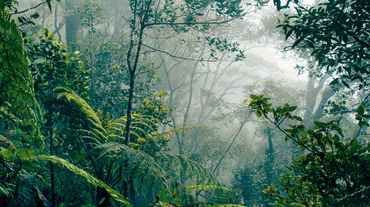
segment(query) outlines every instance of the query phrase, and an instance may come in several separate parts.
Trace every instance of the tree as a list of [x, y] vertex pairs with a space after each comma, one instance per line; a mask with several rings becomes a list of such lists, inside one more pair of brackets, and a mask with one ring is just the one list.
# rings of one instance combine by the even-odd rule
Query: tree
[[[368, 41], [369, 31], [368, 26], [369, 6], [365, 0], [348, 1], [346, 0], [330, 0], [330, 1], [309, 7], [305, 7], [298, 1], [294, 2], [288, 1], [284, 7], [289, 7], [290, 4], [294, 4], [295, 14], [287, 14], [283, 20], [279, 20], [279, 25], [284, 31], [286, 38], [295, 37], [294, 42], [290, 48], [299, 48], [310, 53], [317, 63], [319, 72], [329, 75], [333, 78], [331, 85], [341, 83], [348, 88], [355, 86], [366, 91], [369, 74], [369, 65], [368, 61], [369, 57], [369, 49], [370, 45]], [[283, 8], [279, 0], [275, 1], [278, 10]]]
[[[86, 89], [87, 81], [85, 69], [78, 53], [68, 53], [65, 46], [56, 40], [54, 35], [44, 30], [39, 40], [33, 41], [25, 39], [29, 61], [28, 67], [20, 33], [7, 11], [3, 8], [5, 37], [2, 42], [1, 59], [3, 66], [1, 72], [6, 82], [1, 92], [1, 116], [7, 116], [5, 120], [1, 120], [6, 131], [7, 138], [0, 134], [0, 162], [3, 167], [0, 176], [1, 201], [4, 206], [16, 204], [45, 206], [94, 204], [98, 206], [124, 205], [131, 206], [127, 199], [118, 192], [129, 194], [130, 200], [135, 205], [138, 198], [146, 197], [148, 199], [138, 205], [151, 203], [157, 197], [155, 205], [163, 201], [176, 205], [188, 205], [191, 201], [196, 203], [191, 205], [216, 204], [210, 201], [198, 202], [192, 194], [203, 195], [198, 191], [223, 189], [211, 172], [192, 160], [166, 151], [167, 136], [181, 129], [159, 132], [160, 127], [167, 122], [166, 115], [169, 109], [160, 103], [164, 96], [163, 91], [143, 101], [136, 113], [132, 113], [129, 134], [130, 142], [127, 141], [127, 129], [128, 115], [117, 119], [111, 119], [108, 113], [95, 112], [82, 97], [87, 97]], [[64, 167], [75, 174], [81, 176], [94, 186], [90, 189], [78, 180], [79, 186], [71, 193], [80, 188], [85, 195], [89, 190], [95, 197], [85, 196], [86, 200], [73, 203], [63, 200], [62, 189], [54, 178], [69, 179], [76, 182], [73, 176], [67, 177], [56, 169], [58, 165]], [[202, 185], [190, 187], [176, 180], [180, 170], [186, 178]], [[8, 40], [15, 41], [14, 49], [8, 49], [9, 44]], [[17, 61], [15, 65], [19, 67], [19, 71], [10, 66], [13, 61]], [[34, 115], [37, 110], [39, 102], [42, 113]], [[41, 161], [47, 161], [51, 163], [49, 168]], [[143, 8], [149, 14], [146, 2]], [[91, 31], [95, 29], [88, 20]], [[63, 156], [71, 162], [55, 155]], [[9, 8], [14, 1], [9, 1]], [[147, 188], [140, 188], [147, 183]], [[48, 143], [43, 142], [46, 136]], [[220, 195], [216, 192], [211, 195]]]
[[[279, 206], [289, 205], [292, 206], [302, 205], [315, 206], [340, 206], [347, 205], [366, 206], [369, 199], [368, 195], [369, 186], [367, 165], [369, 164], [368, 147], [361, 143], [358, 139], [359, 134], [349, 139], [344, 139], [344, 135], [341, 128], [335, 120], [326, 122], [315, 122], [315, 126], [311, 129], [306, 130], [302, 123], [291, 125], [287, 128], [283, 129], [283, 123], [285, 119], [289, 119], [303, 121], [300, 117], [290, 114], [297, 108], [286, 104], [281, 107], [272, 107], [267, 98], [262, 95], [259, 96], [251, 95], [252, 100], [250, 106], [255, 112], [257, 116], [263, 117], [273, 124], [286, 135], [286, 139], [292, 140], [303, 151], [307, 151], [304, 155], [296, 158], [292, 166], [292, 172], [297, 174], [285, 174], [282, 178], [284, 182], [281, 186], [280, 190], [274, 186], [270, 187], [264, 192], [275, 201], [272, 205]], [[364, 126], [369, 124], [364, 120], [369, 119], [369, 115], [365, 114], [361, 105], [358, 110], [357, 117], [359, 126]], [[356, 199], [356, 202], [348, 203], [350, 199]]]
[[[279, 183], [280, 174], [287, 172], [286, 166], [290, 165], [293, 160], [299, 156], [299, 149], [292, 144], [284, 142], [283, 137], [279, 131], [269, 122], [257, 119], [250, 115], [249, 121], [253, 126], [254, 130], [253, 137], [248, 140], [248, 144], [253, 149], [248, 149], [249, 153], [245, 155], [245, 161], [241, 161], [240, 167], [235, 169], [233, 181], [233, 187], [242, 191], [239, 197], [241, 203], [248, 206], [257, 205], [261, 206], [268, 205], [268, 200], [264, 198], [262, 190], [271, 185]], [[285, 81], [275, 81], [271, 79], [266, 80], [247, 85], [244, 88], [245, 94], [261, 93], [272, 98], [274, 105], [282, 104], [286, 102], [300, 106], [297, 113], [303, 113], [304, 107], [304, 91], [290, 86]], [[247, 99], [242, 103], [249, 110], [251, 109], [246, 106]]]
[[129, 2], [132, 12], [132, 17], [128, 18], [130, 26], [130, 40], [126, 58], [126, 63], [128, 70], [130, 79], [129, 86], [130, 87], [129, 92], [127, 114], [126, 134], [127, 144], [130, 138], [129, 135], [131, 120], [131, 116], [132, 106], [135, 84], [136, 73], [138, 64], [141, 54], [141, 50], [143, 46], [143, 37], [146, 30], [150, 28], [167, 26], [179, 32], [182, 31], [186, 31], [191, 28], [206, 30], [209, 25], [226, 23], [240, 17], [242, 15], [242, 11], [240, 7], [240, 1], [225, 1], [207, 2], [201, 1], [179, 2], [172, 1], [158, 2], [150, 0], [144, 1], [133, 0]]
[[[21, 35], [17, 28], [14, 20], [10, 18], [9, 10], [14, 9], [13, 5], [16, 1], [1, 1], [0, 8], [1, 30], [0, 34], [1, 40], [1, 50], [0, 54], [1, 68], [1, 89], [0, 93], [1, 101], [1, 107], [0, 162], [2, 166], [1, 172], [0, 189], [1, 193], [0, 200], [2, 206], [15, 205], [19, 205], [20, 201], [24, 204], [30, 206], [50, 205], [49, 201], [39, 189], [37, 185], [43, 185], [45, 179], [42, 174], [43, 168], [39, 162], [44, 160], [52, 162], [65, 167], [71, 171], [87, 179], [89, 183], [106, 189], [118, 202], [122, 202], [130, 206], [126, 199], [101, 181], [92, 176], [85, 171], [73, 165], [61, 158], [51, 155], [45, 155], [44, 151], [43, 138], [40, 133], [40, 127], [41, 113], [37, 113], [40, 109], [35, 97], [33, 82], [32, 77], [27, 64], [25, 51], [23, 47]], [[51, 205], [55, 205], [54, 201]]]
[[[27, 53], [31, 63], [29, 68], [33, 77], [35, 92], [35, 97], [40, 105], [44, 115], [41, 119], [46, 121], [42, 125], [42, 134], [49, 139], [49, 154], [54, 156], [55, 127], [58, 123], [58, 119], [56, 113], [57, 104], [56, 103], [56, 96], [53, 91], [54, 88], [58, 86], [64, 86], [75, 90], [81, 95], [86, 97], [87, 95], [88, 82], [87, 75], [88, 70], [85, 68], [83, 63], [80, 59], [81, 54], [77, 51], [73, 54], [67, 53], [67, 47], [60, 42], [58, 42], [54, 35], [50, 33], [47, 29], [43, 29], [41, 36], [33, 35], [39, 38], [36, 42], [31, 39], [26, 39]], [[51, 201], [52, 205], [56, 204], [54, 163], [50, 162], [51, 193], [52, 197]]]
[[[129, 78], [129, 89], [127, 111], [126, 110], [127, 120], [125, 129], [126, 145], [130, 142], [130, 134], [132, 118], [132, 107], [134, 99], [135, 84], [139, 61], [142, 54], [142, 50], [144, 43], [144, 36], [147, 30], [154, 27], [158, 28], [165, 27], [170, 28], [178, 32], [185, 32], [191, 29], [205, 31], [209, 28], [210, 25], [216, 25], [226, 23], [242, 16], [242, 11], [239, 0], [231, 1], [220, 0], [215, 2], [201, 1], [190, 1], [180, 2], [171, 0], [167, 1], [139, 0], [129, 0], [132, 16], [128, 18], [126, 18], [130, 26], [128, 50], [126, 54], [126, 65]], [[131, 183], [131, 190], [133, 187]]]
[[[273, 124], [290, 140], [298, 146], [305, 154], [297, 158], [291, 166], [291, 172], [281, 176], [283, 183], [277, 186], [272, 185], [264, 191], [268, 198], [272, 199], [271, 205], [278, 206], [364, 206], [368, 205], [369, 199], [368, 165], [370, 160], [368, 154], [369, 147], [361, 139], [361, 133], [369, 124], [369, 115], [367, 111], [369, 94], [365, 91], [366, 95], [357, 102], [356, 111], [352, 113], [351, 123], [355, 122], [359, 126], [355, 135], [345, 134], [341, 119], [334, 119], [323, 121], [317, 121], [321, 114], [314, 118], [314, 123], [306, 123], [310, 128], [305, 128], [301, 117], [291, 114], [296, 108], [287, 104], [274, 108], [267, 98], [262, 95], [257, 96], [251, 95], [252, 100], [250, 106], [255, 112], [258, 117], [263, 117]], [[298, 1], [294, 2], [295, 14], [286, 14], [284, 21], [279, 21], [279, 25], [284, 31], [286, 38], [295, 37], [294, 43], [289, 47], [303, 51], [309, 51], [317, 66], [317, 74], [323, 76], [331, 76], [332, 80], [330, 85], [337, 85], [342, 84], [359, 95], [362, 89], [367, 92], [369, 47], [368, 38], [368, 26], [366, 22], [369, 15], [366, 1], [347, 1], [330, 1], [306, 8]], [[290, 1], [283, 7], [279, 1], [274, 1], [278, 10], [289, 7]], [[295, 120], [299, 122], [288, 126], [283, 123], [285, 119]]]

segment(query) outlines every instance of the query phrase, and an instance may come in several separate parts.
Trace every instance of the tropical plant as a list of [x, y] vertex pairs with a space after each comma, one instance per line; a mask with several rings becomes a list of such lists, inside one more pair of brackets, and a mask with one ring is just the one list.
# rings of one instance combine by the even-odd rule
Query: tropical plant
[[305, 52], [309, 52], [318, 65], [317, 69], [320, 74], [327, 74], [333, 77], [331, 84], [341, 83], [349, 89], [355, 82], [359, 89], [367, 89], [369, 73], [369, 49], [370, 45], [368, 39], [369, 35], [368, 20], [370, 10], [368, 2], [365, 0], [350, 1], [346, 0], [333, 0], [327, 1], [311, 6], [305, 6], [299, 1], [287, 1], [285, 5], [281, 6], [281, 0], [274, 0], [278, 10], [285, 8], [289, 8], [292, 3], [295, 10], [293, 14], [286, 14], [284, 19], [278, 21], [278, 27], [282, 27], [286, 39], [294, 37], [294, 42], [289, 48], [298, 48]]
[[[268, 102], [269, 98], [264, 97], [264, 95], [251, 95], [252, 100], [249, 105], [255, 112], [258, 117], [263, 117], [276, 126], [279, 130], [283, 132], [287, 140], [292, 140], [305, 154], [296, 159], [291, 167], [293, 174], [287, 174], [282, 177], [283, 181], [280, 190], [274, 186], [268, 188], [265, 192], [268, 196], [274, 200], [273, 206], [283, 206], [287, 205], [296, 206], [304, 205], [313, 206], [346, 206], [350, 205], [359, 206], [366, 206], [369, 199], [368, 195], [369, 185], [369, 146], [362, 144], [359, 137], [361, 128], [369, 125], [367, 121], [370, 117], [364, 110], [363, 105], [358, 108], [356, 118], [360, 128], [357, 134], [349, 139], [345, 137], [340, 126], [335, 120], [324, 122], [315, 122], [315, 126], [311, 129], [306, 130], [302, 123], [293, 124], [288, 127], [284, 126], [284, 120], [288, 119], [302, 121], [301, 117], [291, 114], [297, 107], [286, 104], [284, 106], [274, 107]], [[356, 202], [348, 203], [351, 199], [356, 200]]]
[[39, 106], [35, 96], [32, 77], [28, 67], [25, 51], [23, 47], [21, 35], [17, 28], [15, 21], [11, 19], [7, 9], [12, 9], [14, 1], [1, 1], [0, 8], [1, 28], [0, 32], [1, 42], [1, 54], [0, 58], [1, 62], [1, 89], [0, 93], [1, 101], [1, 123], [0, 162], [2, 167], [0, 185], [1, 192], [0, 201], [2, 206], [15, 205], [19, 205], [20, 200], [24, 204], [31, 206], [34, 205], [43, 205], [47, 206], [55, 204], [49, 202], [47, 197], [39, 189], [39, 185], [46, 186], [45, 180], [40, 172], [44, 171], [43, 166], [39, 164], [38, 160], [47, 160], [64, 166], [75, 173], [83, 176], [92, 184], [100, 186], [108, 191], [117, 200], [129, 204], [124, 198], [101, 181], [93, 177], [84, 171], [74, 166], [63, 159], [53, 156], [45, 155], [44, 150], [44, 143], [40, 133], [39, 127], [42, 119]]
[[38, 112], [38, 105], [34, 96], [32, 77], [28, 69], [28, 65], [25, 52], [23, 46], [21, 34], [18, 30], [15, 21], [9, 17], [12, 17], [7, 10], [7, 8], [12, 6], [13, 1], [2, 1], [0, 5], [0, 25], [1, 23], [0, 32], [0, 62], [1, 66], [0, 75], [0, 104], [1, 128], [6, 129], [7, 125], [11, 125], [35, 130], [37, 127], [36, 117]]
[[[202, 184], [214, 184], [219, 185], [219, 183], [212, 173], [197, 163], [187, 158], [164, 151], [168, 141], [168, 136], [172, 134], [177, 130], [186, 130], [184, 129], [178, 129], [167, 132], [159, 132], [158, 130], [160, 125], [167, 122], [164, 116], [169, 109], [158, 103], [158, 96], [163, 98], [163, 93], [156, 94], [149, 103], [149, 99], [143, 101], [143, 106], [139, 108], [138, 113], [133, 113], [132, 129], [130, 133], [132, 138], [128, 145], [125, 144], [125, 128], [126, 116], [115, 120], [110, 120], [109, 117], [100, 118], [82, 98], [72, 91], [58, 86], [54, 91], [58, 94], [57, 99], [64, 104], [76, 118], [82, 121], [85, 128], [76, 130], [81, 135], [79, 145], [83, 149], [72, 149], [75, 150], [82, 150], [86, 153], [85, 157], [90, 161], [92, 172], [97, 178], [105, 181], [108, 185], [124, 192], [124, 184], [132, 182], [135, 188], [130, 190], [131, 201], [135, 204], [135, 198], [144, 198], [143, 204], [153, 202], [156, 196], [160, 196], [161, 201], [181, 204], [191, 197], [187, 194], [176, 194], [185, 191], [184, 187], [175, 176], [181, 172], [189, 179]], [[103, 206], [110, 205], [108, 194], [102, 192], [101, 197], [97, 198], [99, 206]], [[177, 189], [174, 193], [171, 189]], [[178, 200], [179, 195], [182, 199]]]
[[[251, 95], [252, 100], [250, 106], [255, 112], [258, 117], [263, 117], [274, 125], [290, 140], [302, 149], [304, 154], [296, 159], [291, 167], [291, 172], [282, 176], [283, 183], [278, 186], [272, 186], [265, 190], [266, 195], [274, 201], [270, 205], [279, 206], [367, 206], [369, 202], [369, 146], [362, 139], [362, 133], [369, 125], [368, 96], [368, 71], [369, 47], [368, 38], [369, 34], [367, 21], [369, 14], [367, 1], [326, 1], [317, 5], [304, 6], [300, 1], [287, 1], [283, 7], [280, 0], [273, 1], [279, 10], [289, 7], [293, 3], [295, 11], [291, 14], [286, 14], [283, 21], [279, 20], [278, 25], [283, 29], [286, 39], [294, 37], [294, 42], [290, 47], [302, 51], [310, 52], [319, 76], [331, 76], [330, 85], [336, 86], [342, 84], [347, 88], [352, 90], [351, 94], [361, 94], [355, 104], [356, 111], [349, 111], [343, 102], [336, 103], [335, 99], [330, 101], [331, 109], [325, 111], [337, 114], [342, 112], [351, 114], [349, 122], [357, 124], [354, 135], [345, 134], [344, 123], [341, 118], [334, 119], [328, 115], [315, 120], [313, 124], [301, 124], [302, 118], [291, 113], [297, 108], [287, 104], [275, 108], [264, 95]], [[287, 126], [283, 124], [286, 119], [294, 120], [298, 123]], [[305, 125], [312, 125], [306, 129]]]

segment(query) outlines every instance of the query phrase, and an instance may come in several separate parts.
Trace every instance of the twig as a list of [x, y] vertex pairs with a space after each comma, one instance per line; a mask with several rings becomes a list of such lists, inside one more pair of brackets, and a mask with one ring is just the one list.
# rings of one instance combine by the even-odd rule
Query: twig
[[42, 2], [34, 6], [27, 9], [21, 11], [17, 11], [12, 13], [10, 13], [10, 15], [21, 14], [27, 12], [27, 11], [35, 9], [42, 5], [47, 3], [47, 1], [43, 2]]

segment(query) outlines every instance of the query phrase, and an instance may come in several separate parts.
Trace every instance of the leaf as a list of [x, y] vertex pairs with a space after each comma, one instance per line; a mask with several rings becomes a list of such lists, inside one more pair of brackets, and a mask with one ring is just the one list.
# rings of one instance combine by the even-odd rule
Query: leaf
[[285, 38], [285, 40], [287, 40], [293, 32], [295, 30], [291, 29], [286, 33]]
[[316, 126], [318, 126], [320, 128], [326, 128], [327, 126], [327, 124], [323, 122], [314, 122]]
[[306, 38], [304, 37], [299, 38], [301, 39], [296, 40], [292, 46], [290, 47], [294, 48], [301, 42]]
[[32, 14], [31, 17], [32, 18], [36, 18], [34, 19], [39, 18], [39, 14], [40, 13], [36, 12]]
[[329, 85], [333, 86], [334, 85], [338, 84], [339, 83], [339, 79], [337, 78], [336, 78], [332, 81], [331, 81]]
[[[33, 133], [38, 131], [37, 117], [40, 117], [41, 110], [35, 98], [32, 77], [28, 68], [28, 64], [25, 51], [24, 50], [22, 38], [15, 22], [6, 17], [7, 11], [0, 11], [0, 68], [1, 72], [0, 91], [0, 107], [4, 107], [8, 114], [12, 114], [12, 117], [6, 117], [7, 122], [12, 125], [16, 123], [17, 121], [19, 126], [19, 122], [23, 127], [32, 128]], [[19, 17], [20, 21], [28, 21], [23, 17]], [[16, 120], [22, 120], [21, 122]]]
[[51, 4], [51, 0], [46, 0], [46, 2], [50, 11], [52, 11]]
[[349, 84], [344, 80], [342, 80], [343, 85], [348, 88], [350, 88]]
[[0, 185], [0, 195], [1, 193], [4, 194], [6, 196], [10, 195], [9, 194], [9, 190], [6, 188], [1, 184]]
[[363, 115], [365, 111], [364, 112], [364, 108], [362, 104], [357, 110], [357, 111], [359, 115]]
[[132, 206], [130, 202], [123, 196], [116, 191], [100, 180], [91, 175], [84, 170], [79, 168], [76, 166], [61, 158], [54, 156], [45, 155], [42, 155], [38, 156], [38, 159], [43, 160], [50, 161], [61, 166], [65, 167], [72, 172], [85, 178], [87, 182], [95, 186], [98, 186], [105, 189], [112, 197], [115, 200], [124, 204], [129, 207], [131, 207]]
[[185, 189], [192, 190], [203, 190], [214, 189], [218, 189], [226, 191], [233, 191], [230, 189], [222, 186], [216, 185], [198, 185], [194, 186], [185, 186]]
[[293, 116], [292, 119], [294, 119], [298, 121], [302, 121], [302, 118], [298, 116]]

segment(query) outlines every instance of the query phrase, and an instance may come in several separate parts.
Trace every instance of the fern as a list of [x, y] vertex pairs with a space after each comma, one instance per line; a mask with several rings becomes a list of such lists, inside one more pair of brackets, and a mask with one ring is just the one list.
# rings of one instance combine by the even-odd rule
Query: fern
[[[35, 151], [31, 150], [26, 150], [22, 148], [20, 149], [12, 148], [14, 149], [0, 148], [0, 154], [3, 159], [8, 161], [11, 160], [18, 159], [23, 162], [32, 162], [36, 160], [41, 160], [50, 161], [61, 166], [65, 167], [77, 175], [81, 176], [85, 178], [87, 182], [95, 186], [98, 186], [105, 189], [115, 200], [124, 204], [127, 206], [131, 206], [127, 199], [100, 180], [91, 175], [82, 169], [81, 169], [65, 160], [61, 158], [55, 156], [45, 155], [36, 155]], [[3, 188], [0, 184], [0, 190], [5, 194], [9, 194], [9, 189]]]
[[163, 166], [167, 169], [171, 170], [172, 169], [179, 170], [183, 172], [185, 177], [188, 178], [195, 178], [197, 183], [212, 184], [220, 185], [218, 184], [220, 184], [216, 177], [212, 174], [209, 170], [198, 163], [190, 159], [183, 156], [170, 153], [161, 152], [156, 155], [156, 160]]
[[232, 191], [232, 190], [225, 187], [224, 187], [217, 185], [197, 185], [195, 186], [185, 186], [186, 189], [191, 190], [207, 190], [211, 189], [216, 190], [228, 191]]
[[8, 196], [10, 192], [9, 193], [9, 189], [1, 184], [0, 185], [0, 192], [6, 196]]
[[[152, 199], [162, 191], [166, 194], [175, 196], [172, 186], [176, 186], [180, 191], [185, 192], [186, 188], [177, 177], [180, 172], [185, 177], [190, 181], [207, 185], [215, 185], [220, 186], [218, 180], [210, 171], [194, 161], [182, 156], [159, 151], [160, 147], [156, 150], [147, 151], [145, 143], [147, 141], [151, 144], [157, 144], [156, 140], [153, 140], [152, 133], [161, 142], [166, 143], [167, 137], [178, 131], [189, 130], [195, 127], [189, 127], [162, 132], [156, 130], [161, 126], [161, 122], [152, 116], [135, 113], [132, 117], [133, 118], [131, 131], [132, 137], [137, 138], [138, 142], [133, 142], [128, 145], [123, 144], [126, 116], [111, 121], [107, 120], [104, 126], [102, 122], [97, 115], [87, 103], [75, 93], [71, 90], [59, 87], [54, 90], [57, 94], [58, 100], [62, 102], [74, 110], [74, 113], [83, 118], [89, 127], [85, 129], [78, 130], [87, 144], [91, 147], [89, 153], [93, 153], [96, 158], [91, 162], [97, 162], [100, 167], [104, 167], [109, 161], [111, 166], [110, 178], [108, 184], [112, 186], [120, 185], [129, 178], [133, 179], [135, 185], [135, 191], [141, 192], [142, 195], [152, 195]], [[154, 146], [148, 145], [149, 149]]]
[[235, 204], [218, 204], [210, 202], [197, 202], [186, 205], [175, 205], [168, 203], [163, 202], [159, 202], [154, 205], [154, 206], [161, 207], [195, 207], [193, 206], [202, 207], [244, 207], [246, 206]]
[[[1, 140], [6, 140], [6, 145], [8, 147], [0, 147], [0, 158], [7, 162], [13, 162], [17, 160], [22, 163], [23, 167], [30, 166], [32, 169], [35, 161], [40, 160], [50, 161], [66, 168], [77, 175], [81, 176], [85, 178], [87, 182], [97, 187], [98, 186], [104, 189], [111, 195], [113, 199], [126, 205], [130, 207], [131, 205], [126, 198], [103, 182], [85, 171], [85, 170], [81, 169], [65, 160], [61, 158], [56, 156], [44, 155], [36, 155], [39, 153], [35, 150], [23, 148], [16, 148], [10, 140], [7, 141], [4, 136], [0, 135]], [[9, 188], [5, 188], [1, 183], [0, 185], [0, 192], [6, 195], [8, 195], [10, 192]], [[27, 164], [31, 162], [31, 165]]]
[[14, 20], [10, 19], [10, 16], [3, 6], [5, 5], [1, 5], [0, 12], [0, 116], [5, 116], [4, 118], [9, 121], [11, 125], [27, 128], [31, 128], [33, 132], [38, 132], [37, 121], [37, 116], [40, 115], [40, 109], [34, 95], [33, 84], [26, 57], [20, 32], [18, 30]]
[[112, 197], [114, 199], [117, 201], [122, 203], [129, 207], [133, 206], [128, 202], [126, 198], [116, 191], [100, 180], [91, 175], [84, 170], [79, 168], [76, 166], [61, 158], [55, 156], [41, 155], [37, 157], [38, 159], [43, 160], [50, 161], [61, 166], [63, 166], [74, 173], [81, 176], [85, 178], [87, 182], [95, 186], [98, 186], [105, 189]]
[[123, 166], [126, 162], [130, 165], [125, 170], [126, 177], [133, 176], [136, 180], [141, 181], [140, 187], [146, 186], [146, 189], [148, 189], [152, 186], [156, 186], [160, 185], [165, 188], [169, 188], [168, 178], [165, 172], [160, 165], [153, 157], [144, 152], [140, 150], [134, 149], [126, 145], [114, 142], [108, 142], [97, 147], [103, 151], [100, 156], [101, 159], [108, 156], [117, 156], [116, 164]]
[[57, 93], [57, 99], [71, 107], [74, 111], [80, 113], [77, 115], [81, 116], [92, 129], [99, 129], [96, 132], [100, 133], [101, 137], [102, 135], [104, 138], [107, 133], [103, 127], [101, 122], [97, 115], [87, 102], [76, 94], [74, 91], [63, 87], [56, 87], [54, 90], [55, 93]]

